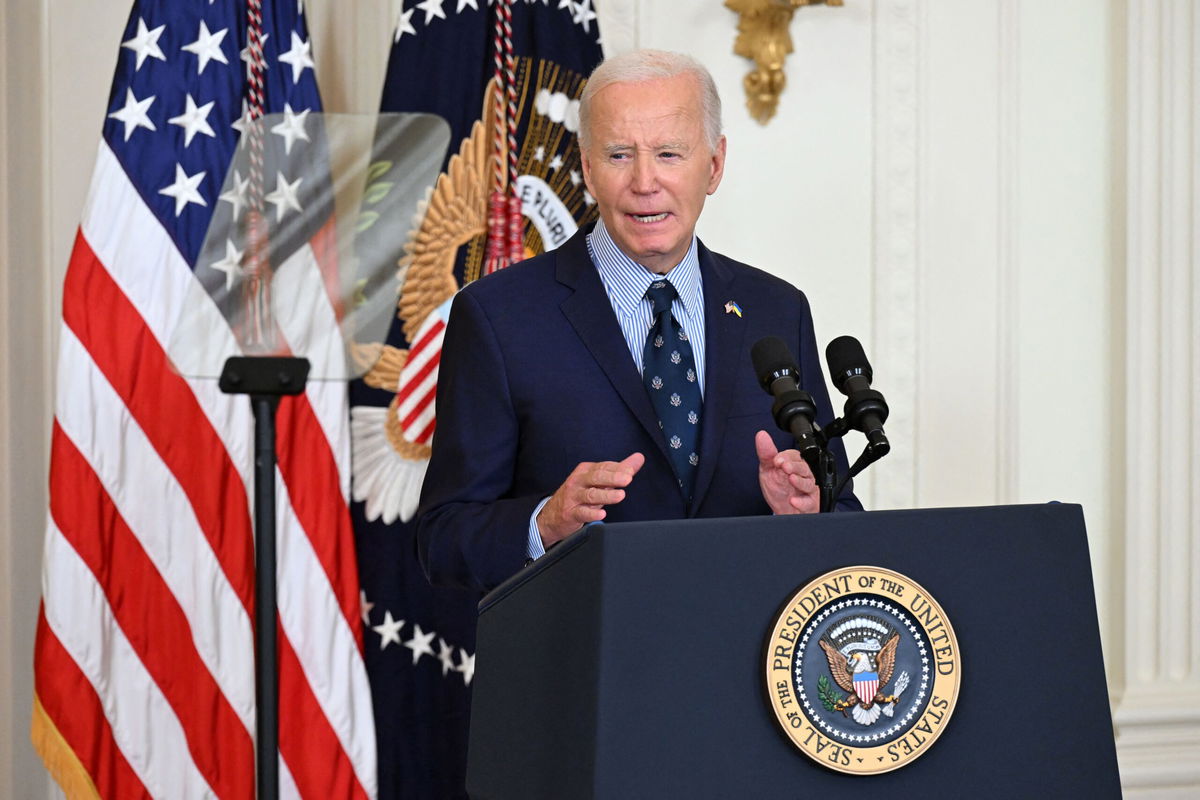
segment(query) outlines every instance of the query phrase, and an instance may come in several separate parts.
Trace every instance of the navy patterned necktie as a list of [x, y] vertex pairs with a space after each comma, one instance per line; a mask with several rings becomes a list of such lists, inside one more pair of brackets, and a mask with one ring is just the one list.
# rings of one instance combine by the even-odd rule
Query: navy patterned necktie
[[692, 349], [686, 333], [671, 313], [672, 301], [679, 295], [671, 283], [665, 280], [657, 280], [647, 289], [646, 296], [652, 303], [653, 322], [644, 348], [643, 379], [668, 445], [668, 452], [684, 497], [690, 501], [693, 493], [698, 456], [699, 425], [702, 401]]

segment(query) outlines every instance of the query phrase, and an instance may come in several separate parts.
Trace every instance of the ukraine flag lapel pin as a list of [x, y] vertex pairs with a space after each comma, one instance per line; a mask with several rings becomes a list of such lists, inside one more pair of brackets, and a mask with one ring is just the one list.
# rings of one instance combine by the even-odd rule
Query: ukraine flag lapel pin
[[736, 314], [740, 319], [743, 315], [742, 310], [738, 303], [732, 300], [728, 300], [725, 305], [725, 312], [728, 314]]

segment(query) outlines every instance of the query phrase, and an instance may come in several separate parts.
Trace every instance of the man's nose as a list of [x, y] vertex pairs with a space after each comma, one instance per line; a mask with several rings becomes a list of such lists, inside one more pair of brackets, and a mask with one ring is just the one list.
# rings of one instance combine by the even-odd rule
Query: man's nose
[[642, 194], [653, 193], [657, 188], [657, 170], [652, 158], [639, 157], [634, 159], [632, 182], [632, 189], [636, 192]]

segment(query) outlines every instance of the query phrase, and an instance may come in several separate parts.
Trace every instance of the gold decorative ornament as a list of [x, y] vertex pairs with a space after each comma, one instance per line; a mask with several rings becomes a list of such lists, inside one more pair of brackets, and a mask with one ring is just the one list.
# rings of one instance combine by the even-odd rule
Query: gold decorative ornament
[[784, 64], [786, 57], [793, 49], [788, 26], [797, 7], [811, 5], [843, 6], [843, 0], [725, 0], [725, 6], [739, 14], [738, 34], [734, 49], [735, 53], [755, 62], [755, 67], [743, 80], [747, 98], [747, 107], [758, 122], [765, 125], [774, 115], [782, 92], [786, 83]]

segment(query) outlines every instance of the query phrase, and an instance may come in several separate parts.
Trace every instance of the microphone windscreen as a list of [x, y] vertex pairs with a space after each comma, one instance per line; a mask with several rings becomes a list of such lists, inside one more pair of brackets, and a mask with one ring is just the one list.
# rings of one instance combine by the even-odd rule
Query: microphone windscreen
[[826, 350], [826, 359], [830, 372], [832, 381], [837, 389], [844, 392], [843, 385], [846, 380], [853, 375], [862, 374], [869, 384], [873, 378], [873, 372], [860, 342], [852, 336], [842, 336], [836, 338], [829, 343]]
[[790, 370], [793, 375], [798, 374], [799, 370], [787, 345], [781, 338], [774, 336], [769, 336], [758, 340], [751, 348], [751, 359], [754, 371], [762, 386], [769, 391], [771, 383], [781, 372]]

